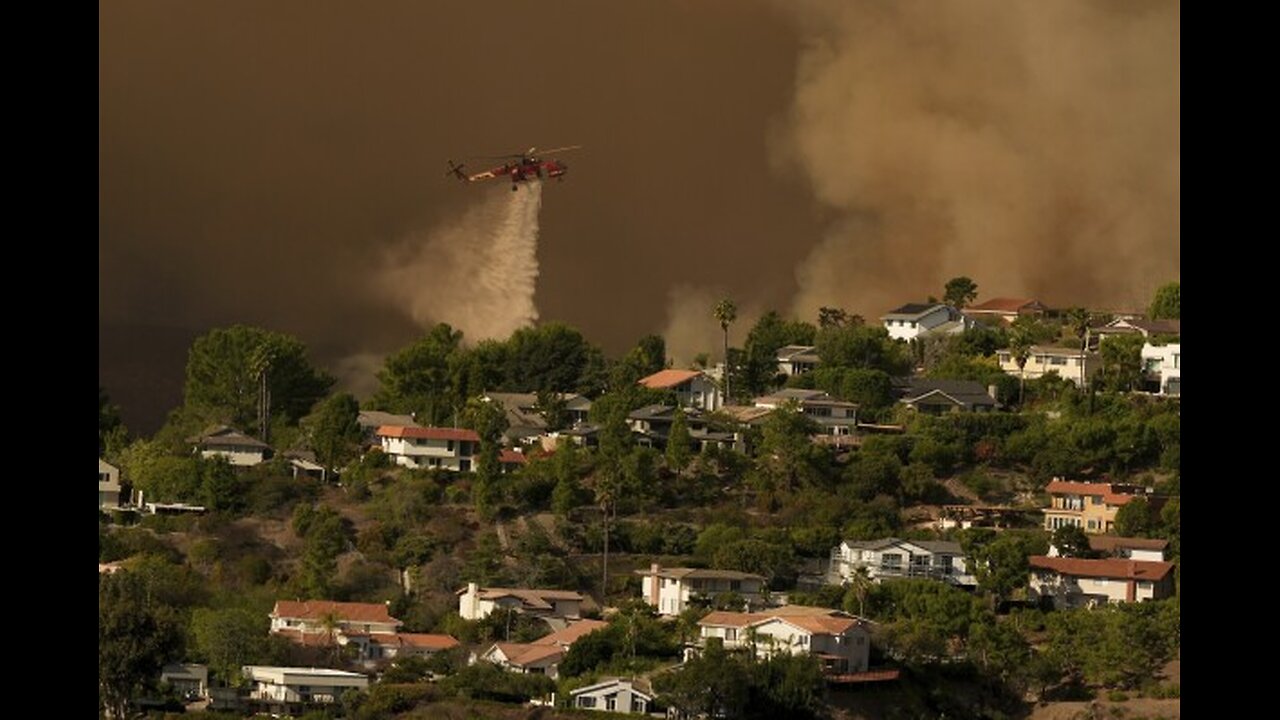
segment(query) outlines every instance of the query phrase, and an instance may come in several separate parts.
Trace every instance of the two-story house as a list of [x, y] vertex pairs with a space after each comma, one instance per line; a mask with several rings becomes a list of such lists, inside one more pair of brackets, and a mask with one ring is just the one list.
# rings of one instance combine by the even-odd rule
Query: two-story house
[[458, 641], [450, 635], [398, 632], [402, 622], [389, 615], [387, 605], [377, 603], [357, 603], [314, 600], [298, 601], [278, 600], [270, 614], [270, 631], [304, 647], [347, 646], [356, 648], [359, 659], [370, 661], [413, 655], [424, 656], [458, 646]]
[[119, 481], [120, 473], [119, 469], [99, 458], [99, 509], [106, 509], [118, 507], [120, 503], [121, 486]]
[[1173, 595], [1173, 563], [1116, 558], [1088, 559], [1042, 556], [1035, 555], [1028, 559], [1030, 567], [1029, 595], [1030, 599], [1051, 598], [1056, 607], [1067, 608], [1106, 603], [1114, 603], [1161, 599]]
[[1180, 396], [1180, 343], [1173, 343], [1162, 345], [1154, 345], [1148, 342], [1142, 347], [1141, 351], [1144, 373], [1149, 383], [1162, 395]]
[[826, 435], [841, 436], [854, 435], [857, 425], [857, 404], [839, 400], [820, 390], [785, 388], [766, 396], [755, 398], [754, 403], [756, 408], [775, 410], [784, 406], [790, 402], [795, 402], [800, 411], [814, 420]]
[[749, 606], [759, 606], [765, 603], [765, 578], [759, 575], [737, 571], [688, 568], [665, 568], [654, 562], [648, 571], [636, 569], [635, 573], [642, 576], [642, 594], [645, 600], [656, 609], [660, 615], [669, 616], [678, 615], [688, 608], [692, 600], [709, 599], [724, 593], [737, 593]]
[[459, 614], [465, 620], [479, 620], [487, 616], [497, 609], [510, 609], [535, 616], [576, 619], [581, 617], [581, 606], [584, 599], [583, 595], [575, 591], [540, 589], [481, 587], [476, 583], [468, 583], [467, 587], [456, 591], [459, 601]]
[[1101, 356], [1095, 352], [1083, 352], [1077, 348], [1066, 348], [1036, 345], [1031, 347], [1024, 368], [1019, 368], [1011, 350], [1007, 349], [997, 351], [998, 362], [1001, 370], [1010, 375], [1027, 379], [1034, 379], [1053, 373], [1082, 387], [1086, 387], [1093, 376], [1101, 370], [1102, 366]]
[[357, 422], [361, 430], [362, 446], [367, 447], [376, 446], [380, 444], [377, 434], [378, 429], [385, 426], [398, 427], [420, 427], [412, 415], [391, 413], [382, 411], [370, 410], [360, 410], [358, 413]]
[[776, 358], [778, 365], [778, 373], [787, 376], [798, 375], [814, 370], [821, 361], [816, 351], [816, 346], [806, 345], [788, 345], [777, 349]]
[[713, 638], [720, 640], [726, 649], [746, 648], [758, 657], [770, 657], [776, 654], [810, 654], [822, 661], [824, 672], [831, 674], [845, 674], [865, 672], [869, 665], [870, 634], [866, 622], [849, 614], [830, 609], [801, 606], [785, 606], [762, 612], [748, 613], [714, 611], [699, 621], [700, 634], [699, 645], [703, 647]]
[[891, 338], [909, 341], [917, 339], [922, 335], [935, 330], [944, 333], [960, 333], [973, 326], [973, 322], [961, 314], [956, 308], [940, 303], [907, 303], [880, 317]]
[[976, 586], [976, 579], [967, 567], [967, 561], [959, 544], [951, 541], [903, 540], [896, 538], [886, 538], [878, 540], [860, 541], [846, 540], [831, 550], [829, 580], [833, 583], [846, 583], [861, 569], [870, 579], [878, 582], [886, 578], [925, 578], [939, 580], [956, 585]]
[[242, 666], [243, 676], [250, 681], [250, 699], [283, 705], [306, 703], [337, 703], [348, 689], [362, 690], [368, 688], [369, 678], [363, 674], [324, 668], [281, 667], [275, 666]]
[[1051, 532], [1065, 526], [1072, 525], [1079, 527], [1087, 533], [1111, 533], [1114, 528], [1115, 517], [1120, 507], [1138, 497], [1147, 497], [1152, 500], [1145, 489], [1139, 486], [1111, 483], [1069, 482], [1056, 478], [1046, 485], [1045, 490], [1050, 496], [1050, 506], [1044, 510], [1044, 529]]
[[668, 390], [674, 393], [681, 406], [710, 411], [718, 410], [723, 403], [720, 389], [713, 379], [704, 372], [695, 370], [665, 369], [639, 380], [638, 384], [651, 389]]
[[265, 443], [227, 426], [221, 426], [208, 433], [193, 439], [200, 454], [203, 458], [224, 457], [234, 467], [251, 467], [259, 464], [272, 457], [272, 449]]
[[466, 429], [427, 427], [382, 426], [376, 431], [383, 452], [388, 454], [397, 465], [410, 468], [444, 469], [469, 473], [473, 468], [473, 458], [479, 451], [480, 438], [474, 431]]

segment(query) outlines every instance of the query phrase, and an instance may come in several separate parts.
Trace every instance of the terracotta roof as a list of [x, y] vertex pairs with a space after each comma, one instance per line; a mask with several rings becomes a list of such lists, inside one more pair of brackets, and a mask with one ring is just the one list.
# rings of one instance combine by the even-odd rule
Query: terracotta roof
[[785, 605], [768, 610], [767, 613], [774, 616], [785, 617], [799, 616], [836, 617], [854, 617], [849, 614], [841, 610], [831, 608], [801, 605]]
[[1035, 555], [1029, 558], [1029, 563], [1032, 569], [1046, 570], [1069, 576], [1082, 577], [1096, 577], [1156, 581], [1164, 579], [1175, 565], [1169, 562], [1143, 561], [1124, 559], [1090, 559], [1055, 557]]
[[518, 464], [526, 464], [529, 460], [523, 453], [508, 449], [504, 449], [500, 451], [499, 458], [500, 463], [504, 463], [509, 464], [513, 463]]
[[700, 625], [734, 627], [744, 627], [764, 618], [757, 614], [722, 611], [713, 611], [701, 619], [698, 624]]
[[979, 304], [964, 308], [966, 311], [981, 312], [1016, 312], [1028, 308], [1035, 310], [1042, 310], [1046, 307], [1037, 300], [1025, 298], [1007, 298], [1002, 297], [991, 299]]
[[536, 663], [547, 661], [554, 661], [562, 657], [565, 651], [559, 645], [541, 645], [503, 642], [505, 643], [495, 643], [485, 655], [489, 654], [494, 648], [501, 651], [511, 665], [520, 666], [526, 666]]
[[480, 438], [473, 430], [454, 428], [391, 426], [384, 425], [378, 428], [376, 435], [387, 437], [444, 440], [467, 441], [479, 442]]
[[679, 385], [703, 374], [701, 371], [691, 370], [665, 369], [639, 380], [639, 384], [652, 389], [665, 389]]
[[339, 621], [358, 623], [385, 623], [400, 624], [399, 620], [389, 616], [386, 604], [376, 603], [350, 603], [319, 600], [297, 601], [277, 600], [270, 617], [318, 620], [331, 612]]
[[370, 641], [380, 645], [422, 648], [436, 650], [443, 650], [459, 646], [459, 641], [450, 635], [444, 634], [403, 633], [390, 634], [381, 633], [370, 635]]
[[1156, 550], [1161, 551], [1165, 550], [1168, 544], [1168, 540], [1145, 538], [1133, 538], [1108, 535], [1089, 535], [1088, 539], [1091, 549], [1106, 552], [1113, 552], [1118, 548], [1125, 548], [1145, 550]]
[[1089, 496], [1102, 495], [1104, 503], [1112, 505], [1123, 505], [1140, 496], [1139, 494], [1126, 492], [1117, 489], [1113, 483], [1094, 483], [1054, 480], [1046, 485], [1045, 491], [1051, 494], [1062, 494], [1085, 495]]
[[817, 616], [773, 616], [773, 617], [816, 634], [828, 634], [837, 635], [842, 634], [851, 628], [861, 623], [857, 618]]
[[842, 634], [850, 628], [861, 623], [859, 619], [852, 617], [839, 617], [809, 614], [779, 614], [772, 610], [756, 613], [743, 613], [719, 611], [710, 613], [699, 621], [698, 625], [742, 628], [775, 620], [788, 623], [812, 633], [821, 634]]
[[597, 620], [585, 619], [570, 624], [563, 629], [552, 633], [531, 643], [535, 645], [546, 645], [569, 646], [585, 635], [608, 626], [607, 622]]
[[300, 630], [290, 629], [276, 629], [272, 633], [286, 638], [296, 644], [306, 647], [328, 647], [338, 643], [337, 636], [344, 633], [336, 630], [332, 637], [326, 632], [319, 632], [305, 633]]

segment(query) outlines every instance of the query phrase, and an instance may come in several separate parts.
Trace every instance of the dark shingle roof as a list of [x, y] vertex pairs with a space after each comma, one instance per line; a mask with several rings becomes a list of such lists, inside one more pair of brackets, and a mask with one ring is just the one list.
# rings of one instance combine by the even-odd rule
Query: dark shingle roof
[[931, 393], [940, 392], [967, 406], [995, 406], [996, 402], [988, 393], [986, 388], [977, 381], [919, 378], [912, 377], [905, 380], [900, 399], [904, 402], [911, 403]]

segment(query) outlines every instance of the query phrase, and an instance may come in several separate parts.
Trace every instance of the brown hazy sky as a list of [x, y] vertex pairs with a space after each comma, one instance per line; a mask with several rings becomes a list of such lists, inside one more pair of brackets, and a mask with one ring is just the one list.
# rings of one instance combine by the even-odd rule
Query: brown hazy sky
[[246, 321], [299, 335], [323, 363], [401, 347], [419, 332], [411, 314], [371, 286], [390, 249], [456, 220], [502, 188], [445, 181], [445, 159], [578, 143], [565, 183], [546, 186], [542, 199], [535, 302], [540, 319], [567, 321], [615, 354], [649, 331], [696, 338], [704, 298], [729, 294], [743, 306], [809, 314], [818, 304], [842, 305], [869, 317], [933, 291], [950, 275], [970, 274], [985, 294], [1035, 293], [1052, 303], [1138, 304], [1179, 271], [1178, 4], [1167, 2], [772, 2], [743, 0], [494, 2], [172, 2], [115, 0], [100, 4], [99, 135], [100, 380], [126, 405], [172, 406], [187, 337], [212, 326]]

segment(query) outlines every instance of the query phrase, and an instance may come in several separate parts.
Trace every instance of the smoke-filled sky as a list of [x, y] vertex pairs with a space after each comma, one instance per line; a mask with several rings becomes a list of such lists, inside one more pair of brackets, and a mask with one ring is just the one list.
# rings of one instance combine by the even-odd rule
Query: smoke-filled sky
[[[978, 281], [980, 296], [1033, 295], [1051, 304], [1143, 306], [1156, 286], [1179, 276], [1179, 8], [1177, 2], [955, 0], [951, 2], [686, 0], [520, 2], [186, 2], [114, 0], [100, 5], [99, 186], [100, 380], [135, 418], [175, 404], [187, 340], [210, 327], [244, 321], [296, 334], [331, 371], [358, 373], [438, 319], [466, 328], [489, 316], [566, 321], [615, 354], [650, 332], [664, 333], [678, 360], [718, 346], [710, 302], [728, 295], [749, 315], [771, 308], [812, 320], [819, 305], [836, 305], [872, 318], [900, 303], [939, 293], [946, 278], [965, 273]], [[479, 172], [487, 163], [469, 157], [572, 144], [565, 181], [542, 188], [532, 266], [524, 247], [512, 257], [477, 218], [521, 212], [505, 182], [467, 185], [441, 177], [450, 157]], [[483, 303], [469, 293], [456, 268], [494, 267]], [[511, 312], [491, 305], [510, 273]]]

